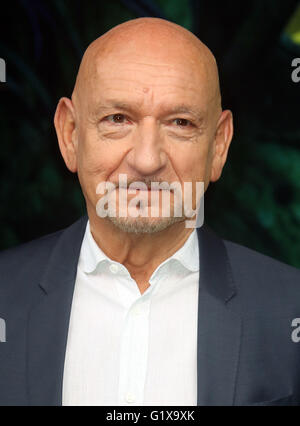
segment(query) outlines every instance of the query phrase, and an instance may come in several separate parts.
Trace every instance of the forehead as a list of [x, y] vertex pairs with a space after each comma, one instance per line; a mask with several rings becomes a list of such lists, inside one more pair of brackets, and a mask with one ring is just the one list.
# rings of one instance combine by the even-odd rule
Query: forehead
[[174, 102], [183, 104], [190, 103], [204, 107], [213, 95], [205, 63], [185, 55], [178, 55], [174, 57], [169, 54], [164, 56], [160, 54], [144, 55], [132, 53], [127, 55], [123, 53], [119, 55], [110, 55], [105, 58], [100, 56], [95, 62], [94, 71], [89, 80], [89, 89], [86, 95], [90, 97], [89, 109], [98, 104], [101, 98], [102, 103], [112, 98], [121, 102], [131, 102], [141, 106], [145, 104], [157, 105], [163, 103], [171, 104]]

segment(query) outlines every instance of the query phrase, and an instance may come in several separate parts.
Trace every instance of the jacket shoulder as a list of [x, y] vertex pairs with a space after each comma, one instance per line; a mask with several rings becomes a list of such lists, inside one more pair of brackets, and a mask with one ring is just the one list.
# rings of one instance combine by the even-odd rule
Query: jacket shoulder
[[[12, 248], [0, 252], [0, 291], [5, 292], [7, 288], [10, 292], [25, 285], [28, 289], [28, 285], [33, 285], [40, 280], [51, 255], [55, 252], [55, 248], [64, 235], [71, 247], [81, 237], [86, 225], [87, 215], [84, 215], [68, 227]], [[61, 247], [59, 256], [63, 257], [64, 254]], [[60, 260], [63, 262], [63, 258]]]
[[5, 250], [0, 252], [0, 287], [4, 285], [12, 282], [23, 276], [24, 280], [29, 275], [33, 280], [39, 276], [51, 252], [63, 230], [60, 230], [55, 232], [38, 238], [33, 240]]
[[273, 270], [277, 273], [286, 274], [292, 277], [300, 277], [300, 269], [293, 266], [287, 264], [276, 259], [249, 248], [245, 246], [238, 244], [228, 240], [223, 240], [228, 253], [229, 257], [239, 264], [240, 268], [245, 269], [249, 274], [249, 270], [254, 272], [270, 272]]
[[269, 256], [260, 253], [254, 250], [227, 240], [223, 240], [226, 248], [229, 261], [234, 280], [238, 288], [247, 304], [251, 305], [251, 300], [254, 301], [257, 307], [261, 306], [262, 310], [266, 310], [266, 300], [268, 300], [268, 306], [277, 307], [277, 311], [281, 311], [281, 307], [289, 309], [296, 306], [300, 309], [300, 270], [292, 266], [288, 265]]

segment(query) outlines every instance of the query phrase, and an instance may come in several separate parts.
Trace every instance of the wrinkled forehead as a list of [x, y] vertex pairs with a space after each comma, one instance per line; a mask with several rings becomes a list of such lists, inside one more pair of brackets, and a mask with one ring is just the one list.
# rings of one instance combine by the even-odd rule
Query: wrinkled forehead
[[197, 103], [201, 104], [206, 103], [215, 95], [209, 88], [207, 74], [204, 68], [196, 67], [194, 63], [188, 66], [187, 62], [178, 63], [163, 61], [156, 61], [152, 59], [134, 56], [132, 57], [114, 59], [105, 61], [100, 64], [95, 73], [95, 77], [91, 82], [89, 93], [90, 93], [89, 104], [90, 110], [97, 103], [100, 97], [104, 101], [107, 99], [117, 99], [121, 102], [131, 101], [140, 107], [148, 105], [154, 107], [160, 105], [166, 105], [175, 102], [193, 100], [193, 103]]

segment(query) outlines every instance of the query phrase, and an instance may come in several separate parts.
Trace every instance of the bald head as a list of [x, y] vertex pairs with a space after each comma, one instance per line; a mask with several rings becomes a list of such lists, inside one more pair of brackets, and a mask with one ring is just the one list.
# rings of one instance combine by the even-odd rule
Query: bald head
[[214, 100], [220, 111], [221, 102], [218, 73], [216, 61], [211, 51], [194, 34], [182, 27], [169, 21], [157, 18], [137, 18], [123, 23], [113, 28], [91, 43], [86, 50], [81, 62], [72, 96], [75, 106], [84, 103], [88, 92], [93, 91], [98, 83], [99, 71], [110, 58], [117, 61], [137, 59], [146, 63], [156, 60], [174, 67], [178, 66], [187, 67], [197, 73], [205, 86], [210, 98]]

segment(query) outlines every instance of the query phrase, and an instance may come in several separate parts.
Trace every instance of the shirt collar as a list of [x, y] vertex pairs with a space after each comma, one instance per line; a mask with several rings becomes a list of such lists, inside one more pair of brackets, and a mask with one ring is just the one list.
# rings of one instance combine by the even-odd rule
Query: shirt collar
[[182, 247], [173, 254], [169, 259], [175, 259], [179, 261], [184, 267], [190, 271], [199, 271], [199, 257], [198, 236], [195, 228]]
[[[91, 233], [89, 220], [88, 219], [85, 233], [82, 244], [81, 253], [81, 257], [83, 264], [83, 268], [84, 272], [89, 273], [93, 272], [100, 263], [107, 261], [111, 263], [113, 260], [108, 257], [100, 248], [95, 241]], [[163, 264], [167, 263], [173, 259], [176, 260], [189, 271], [199, 271], [199, 257], [198, 236], [195, 228], [182, 247], [176, 251], [173, 255], [164, 261]]]
[[89, 273], [93, 272], [100, 263], [106, 261], [113, 262], [101, 249], [97, 244], [94, 239], [91, 233], [89, 220], [88, 219], [85, 233], [82, 244], [81, 254], [81, 258], [83, 263], [83, 268], [84, 272]]

